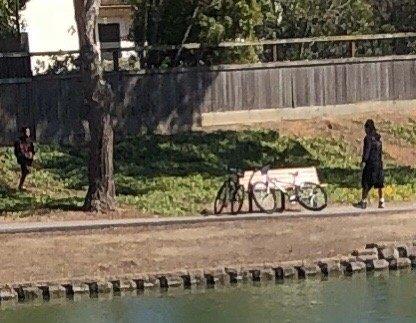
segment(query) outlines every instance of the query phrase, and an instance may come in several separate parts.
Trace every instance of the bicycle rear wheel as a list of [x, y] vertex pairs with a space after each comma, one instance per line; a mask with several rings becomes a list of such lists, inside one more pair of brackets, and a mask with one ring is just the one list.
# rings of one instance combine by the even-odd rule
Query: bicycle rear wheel
[[242, 208], [245, 194], [243, 185], [237, 185], [237, 189], [235, 184], [227, 180], [222, 186], [218, 192], [215, 200], [214, 207], [214, 214], [227, 213], [235, 214], [240, 212]]
[[305, 209], [313, 211], [319, 211], [325, 209], [327, 206], [327, 194], [324, 188], [319, 185], [312, 183], [304, 183], [301, 188], [298, 188], [296, 193], [297, 199], [300, 205], [304, 207]]
[[245, 196], [245, 192], [244, 187], [243, 185], [238, 185], [238, 186], [234, 193], [233, 194], [231, 204], [231, 214], [236, 214], [240, 212], [242, 208]]
[[[257, 207], [263, 212], [268, 213], [272, 213], [276, 211], [278, 207], [278, 202], [276, 192], [274, 189], [269, 188], [267, 183], [261, 182], [257, 182], [252, 185], [252, 189], [253, 199]], [[280, 196], [282, 195], [278, 194]]]

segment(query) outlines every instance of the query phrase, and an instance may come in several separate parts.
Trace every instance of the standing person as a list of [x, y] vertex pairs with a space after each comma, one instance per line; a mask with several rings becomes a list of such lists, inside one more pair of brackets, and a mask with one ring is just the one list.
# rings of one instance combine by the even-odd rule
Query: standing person
[[22, 191], [25, 180], [27, 176], [30, 172], [29, 168], [32, 164], [34, 158], [35, 152], [34, 145], [30, 137], [31, 135], [29, 127], [21, 127], [21, 135], [19, 139], [15, 142], [14, 147], [14, 153], [17, 159], [17, 161], [21, 168], [21, 175], [19, 183], [19, 190]]
[[362, 200], [355, 206], [365, 209], [367, 206], [367, 201], [368, 195], [371, 189], [374, 188], [378, 190], [379, 204], [379, 208], [385, 208], [385, 203], [383, 195], [384, 181], [384, 176], [382, 154], [382, 143], [380, 134], [378, 134], [373, 120], [370, 119], [366, 121], [364, 126], [366, 135], [364, 141], [363, 153], [361, 165], [362, 173]]

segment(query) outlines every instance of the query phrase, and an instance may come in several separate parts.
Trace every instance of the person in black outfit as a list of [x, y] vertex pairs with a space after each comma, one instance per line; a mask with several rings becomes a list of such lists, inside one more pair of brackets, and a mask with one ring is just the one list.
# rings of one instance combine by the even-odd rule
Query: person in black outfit
[[21, 168], [21, 175], [19, 183], [19, 190], [23, 190], [24, 183], [27, 176], [30, 172], [29, 168], [32, 164], [35, 153], [34, 145], [30, 138], [30, 129], [27, 127], [22, 127], [21, 130], [21, 135], [19, 139], [15, 142], [14, 147], [14, 153], [17, 159], [17, 161]]
[[355, 206], [365, 209], [367, 206], [367, 198], [369, 193], [372, 188], [378, 189], [379, 203], [379, 208], [385, 208], [385, 202], [383, 197], [384, 179], [382, 152], [382, 143], [380, 134], [378, 134], [373, 120], [370, 119], [365, 122], [365, 131], [366, 135], [364, 141], [363, 153], [361, 165], [362, 171], [362, 200]]

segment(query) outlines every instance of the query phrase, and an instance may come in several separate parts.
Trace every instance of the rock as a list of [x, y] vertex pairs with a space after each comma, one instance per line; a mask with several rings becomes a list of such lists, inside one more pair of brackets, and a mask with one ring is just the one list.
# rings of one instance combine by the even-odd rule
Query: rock
[[18, 295], [16, 291], [14, 289], [7, 287], [3, 287], [1, 288], [0, 289], [0, 302], [8, 301], [18, 299]]
[[137, 284], [132, 280], [121, 280], [120, 283], [120, 290], [123, 291], [132, 291], [137, 289]]
[[357, 258], [356, 257], [351, 255], [352, 256], [342, 256], [338, 258], [340, 262], [341, 265], [343, 266], [347, 266], [348, 264], [348, 263], [357, 261]]
[[387, 260], [383, 259], [375, 259], [366, 263], [367, 269], [368, 270], [376, 270], [374, 271], [384, 270], [389, 268], [389, 263]]
[[397, 249], [399, 253], [399, 257], [407, 257], [407, 246], [405, 245], [399, 245], [395, 248]]
[[297, 278], [297, 270], [294, 268], [296, 267], [288, 266], [282, 266], [274, 268], [275, 272], [275, 275], [276, 279]]
[[183, 285], [183, 281], [181, 277], [177, 275], [169, 273], [170, 274], [160, 274], [156, 275], [156, 277], [159, 283], [160, 288], [165, 288], [182, 286]]
[[411, 266], [411, 260], [408, 258], [397, 258], [399, 259], [394, 259], [390, 261], [390, 263], [389, 268], [393, 270], [408, 268]]
[[48, 285], [44, 284], [46, 285], [37, 286], [43, 291], [43, 297], [45, 298], [54, 299], [61, 298], [65, 297], [66, 293], [66, 289], [62, 286], [58, 285]]
[[416, 259], [416, 246], [410, 245], [402, 245], [404, 246], [400, 246], [397, 248], [399, 252], [400, 257], [409, 258], [412, 260], [412, 259]]
[[354, 261], [355, 262], [350, 262], [346, 264], [346, 268], [345, 268], [348, 273], [353, 273], [363, 271], [366, 269], [366, 265], [364, 262]]
[[81, 283], [75, 283], [73, 284], [72, 285], [72, 290], [73, 294], [85, 294], [90, 293], [89, 286], [87, 284]]
[[204, 275], [206, 282], [207, 285], [214, 285], [218, 283], [225, 283], [227, 274], [226, 274], [224, 269], [222, 268], [216, 268], [212, 269], [204, 270]]
[[265, 268], [261, 269], [261, 279], [264, 280], [274, 280], [276, 276], [275, 271], [271, 267], [269, 268]]
[[330, 259], [332, 260], [322, 260], [318, 261], [318, 265], [323, 275], [327, 276], [341, 273], [341, 266], [340, 261], [334, 260]]
[[390, 261], [394, 259], [398, 259], [400, 257], [397, 249], [393, 247], [386, 247], [388, 248], [383, 248], [378, 250], [379, 256], [380, 259], [384, 259], [390, 262]]
[[204, 271], [202, 270], [198, 270], [198, 269], [196, 270], [190, 270], [188, 273], [190, 277], [191, 282], [197, 283], [195, 284], [197, 285], [201, 285], [205, 284], [206, 279], [205, 278]]
[[135, 284], [136, 289], [140, 290], [152, 288], [153, 288], [160, 284], [159, 283], [155, 275], [141, 275], [138, 277], [136, 276], [133, 280], [133, 281]]
[[360, 261], [366, 263], [374, 260], [378, 260], [378, 256], [377, 254], [373, 255], [375, 254], [371, 255], [363, 255], [357, 256], [357, 261]]
[[377, 250], [380, 249], [385, 248], [388, 246], [384, 243], [380, 243], [381, 242], [377, 243], [370, 243], [366, 244], [365, 249], [371, 249], [376, 248]]
[[185, 288], [188, 288], [194, 285], [196, 285], [198, 284], [198, 280], [194, 277], [189, 274], [182, 274], [181, 277], [183, 281], [183, 284]]
[[[269, 277], [268, 279], [273, 279], [275, 274], [274, 275], [274, 271], [271, 267], [267, 267], [267, 268], [263, 265], [254, 265], [247, 267], [243, 267], [241, 273], [243, 281], [244, 280], [251, 280], [255, 282], [257, 281], [261, 281], [262, 278], [265, 279], [267, 278], [265, 277]], [[270, 275], [268, 276], [268, 272]], [[263, 274], [265, 275], [263, 278]]]
[[[18, 294], [23, 293], [23, 299], [26, 300], [31, 300], [39, 298], [43, 298], [43, 291], [39, 288], [36, 286], [24, 286], [17, 292]], [[19, 297], [20, 299], [22, 295], [19, 295]]]
[[225, 270], [225, 272], [229, 275], [230, 279], [230, 283], [236, 283], [239, 281], [243, 280], [242, 269], [239, 267], [226, 267]]
[[299, 266], [301, 267], [296, 267], [296, 269], [298, 272], [298, 277], [301, 278], [305, 278], [315, 276], [319, 273], [320, 273], [320, 268], [316, 265], [308, 264], [310, 265]]
[[165, 276], [167, 281], [168, 287], [182, 287], [184, 282], [183, 283], [183, 279], [179, 276], [174, 274], [169, 274]]
[[250, 272], [252, 280], [255, 281], [261, 281], [261, 270], [259, 269], [252, 269], [248, 272]]
[[356, 257], [361, 256], [370, 256], [374, 255], [378, 256], [378, 252], [377, 248], [365, 248], [367, 249], [354, 250], [352, 253], [352, 255]]
[[96, 283], [97, 285], [97, 292], [100, 294], [111, 293], [113, 289], [113, 285], [110, 282], [100, 281]]

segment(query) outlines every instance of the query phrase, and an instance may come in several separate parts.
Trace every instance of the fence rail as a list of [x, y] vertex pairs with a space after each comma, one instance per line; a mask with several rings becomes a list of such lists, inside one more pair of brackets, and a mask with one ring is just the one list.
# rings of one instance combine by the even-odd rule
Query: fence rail
[[[182, 48], [191, 50], [194, 49], [204, 49], [241, 47], [258, 46], [265, 46], [276, 45], [309, 43], [328, 42], [351, 42], [364, 41], [387, 40], [397, 39], [416, 38], [416, 32], [407, 32], [403, 33], [383, 34], [353, 35], [325, 36], [305, 38], [294, 38], [270, 40], [263, 40], [252, 42], [248, 41], [234, 42], [221, 42], [217, 44], [188, 43], [181, 45], [139, 45], [131, 47], [119, 48], [112, 48], [102, 49], [103, 52], [124, 51], [136, 51], [153, 50], [157, 51], [176, 50]], [[79, 54], [80, 50], [72, 50], [70, 51], [54, 51], [36, 52], [24, 53], [18, 52], [0, 53], [0, 57], [10, 57], [45, 56]]]
[[[360, 42], [393, 41], [406, 40], [414, 39], [416, 45], [416, 32], [402, 32], [404, 33], [360, 35], [350, 35], [328, 36], [305, 38], [298, 38], [267, 40], [253, 41], [227, 42], [223, 42], [216, 44], [189, 43], [181, 45], [139, 45], [131, 47], [100, 49], [105, 56], [105, 60], [112, 63], [110, 69], [116, 71], [120, 70], [122, 55], [128, 56], [133, 54], [136, 58], [138, 62], [138, 69], [144, 69], [158, 66], [148, 62], [146, 58], [150, 53], [155, 53], [160, 61], [160, 57], [171, 56], [173, 52], [179, 52], [186, 50], [192, 52], [188, 57], [193, 55], [192, 62], [188, 66], [198, 65], [204, 59], [198, 60], [198, 58], [203, 52], [210, 51], [232, 50], [233, 48], [252, 47], [263, 47], [263, 54], [268, 53], [266, 58], [262, 59], [261, 62], [271, 62], [284, 61], [285, 58], [280, 47], [302, 45], [307, 44], [311, 45], [322, 43], [329, 43], [328, 47], [335, 44], [344, 44], [343, 53], [339, 58], [356, 57], [359, 47]], [[31, 57], [33, 65], [33, 58], [40, 57], [60, 57], [69, 56], [74, 57], [80, 54], [80, 50], [71, 50], [68, 51], [20, 52], [14, 52], [0, 53], [0, 59], [24, 58]], [[404, 54], [408, 54], [411, 52], [407, 43]], [[401, 53], [393, 52], [385, 55], [403, 54]], [[364, 53], [358, 56], [366, 56]], [[181, 66], [179, 61], [178, 65]]]

